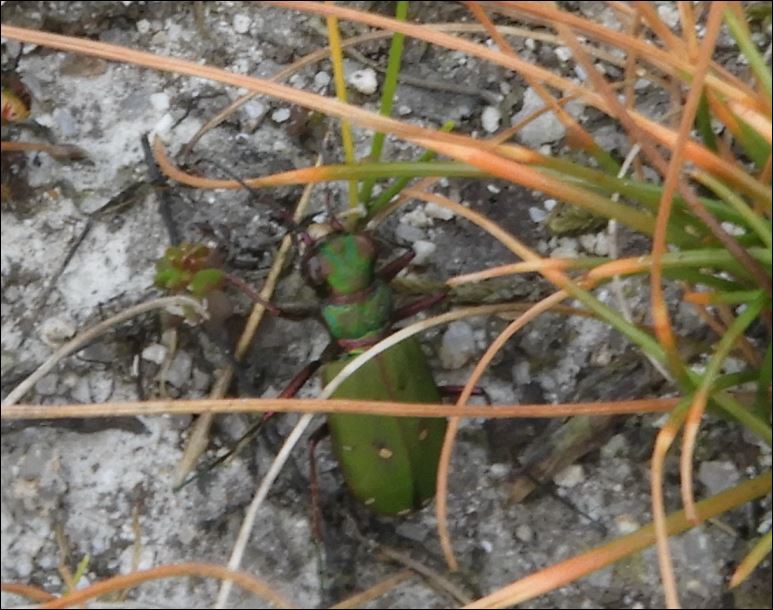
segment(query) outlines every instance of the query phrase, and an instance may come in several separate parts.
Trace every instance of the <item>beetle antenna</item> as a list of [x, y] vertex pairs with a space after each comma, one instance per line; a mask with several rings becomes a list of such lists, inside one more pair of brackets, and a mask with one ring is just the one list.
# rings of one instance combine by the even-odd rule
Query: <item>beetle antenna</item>
[[326, 191], [324, 204], [327, 212], [330, 219], [330, 223], [334, 230], [343, 233], [347, 231], [344, 226], [338, 218], [333, 209], [331, 201], [331, 191], [329, 187]]
[[305, 230], [296, 222], [288, 211], [275, 204], [262, 201], [256, 189], [250, 186], [241, 178], [228, 168], [216, 161], [209, 159], [203, 159], [198, 162], [203, 162], [208, 163], [239, 183], [243, 188], [249, 192], [256, 201], [271, 208], [280, 218], [290, 232], [295, 233], [307, 247], [313, 245], [313, 240]]

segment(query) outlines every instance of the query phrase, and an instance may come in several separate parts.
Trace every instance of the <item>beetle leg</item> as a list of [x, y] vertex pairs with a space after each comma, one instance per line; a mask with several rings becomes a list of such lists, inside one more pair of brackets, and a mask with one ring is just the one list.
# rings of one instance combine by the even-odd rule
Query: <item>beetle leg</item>
[[412, 316], [419, 312], [427, 310], [436, 304], [442, 301], [446, 298], [446, 293], [438, 293], [428, 295], [414, 302], [399, 308], [394, 311], [393, 314], [392, 321], [395, 322]]
[[415, 256], [415, 252], [412, 250], [409, 251], [387, 264], [376, 272], [379, 278], [386, 282], [390, 282], [398, 273], [408, 266], [408, 265]]
[[[464, 386], [458, 385], [445, 385], [437, 387], [442, 396], [447, 397], [453, 397], [458, 398], [462, 393]], [[472, 395], [482, 397], [485, 401], [487, 405], [491, 405], [492, 403], [491, 399], [485, 389], [475, 385], [472, 392]]]
[[310, 437], [308, 443], [309, 469], [311, 500], [311, 513], [312, 533], [315, 539], [321, 544], [323, 541], [322, 518], [318, 479], [316, 467], [315, 452], [318, 445], [325, 438], [329, 435], [329, 430], [327, 422], [318, 428]]

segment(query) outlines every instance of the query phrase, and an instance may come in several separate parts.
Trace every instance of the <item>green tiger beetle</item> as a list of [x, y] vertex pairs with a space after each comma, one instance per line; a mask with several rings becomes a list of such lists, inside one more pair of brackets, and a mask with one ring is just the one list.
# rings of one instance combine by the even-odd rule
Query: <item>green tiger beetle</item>
[[[389, 283], [414, 257], [412, 250], [377, 270], [378, 248], [375, 239], [365, 232], [348, 232], [334, 217], [329, 234], [316, 239], [292, 221], [282, 209], [282, 219], [295, 233], [305, 250], [301, 262], [303, 276], [322, 298], [321, 318], [337, 346], [338, 357], [330, 362], [309, 364], [290, 383], [281, 396], [293, 396], [319, 367], [323, 383], [328, 384], [349, 361], [389, 334], [393, 323], [430, 307], [445, 298], [445, 293], [430, 295], [402, 308], [396, 308]], [[331, 414], [322, 428], [312, 435], [310, 443], [312, 497], [316, 506], [317, 480], [313, 454], [317, 444], [328, 432], [348, 488], [353, 496], [370, 509], [385, 515], [402, 515], [422, 508], [434, 498], [438, 461], [446, 427], [445, 418], [414, 418], [340, 414]], [[441, 394], [417, 339], [409, 338], [378, 355], [345, 381], [332, 398], [435, 403], [441, 402]], [[175, 290], [186, 289], [201, 297], [227, 283], [231, 276], [205, 266], [210, 254], [199, 246], [187, 245], [173, 246], [157, 265], [156, 283], [160, 287]], [[273, 307], [272, 314], [285, 315]], [[265, 414], [260, 423], [272, 415]]]

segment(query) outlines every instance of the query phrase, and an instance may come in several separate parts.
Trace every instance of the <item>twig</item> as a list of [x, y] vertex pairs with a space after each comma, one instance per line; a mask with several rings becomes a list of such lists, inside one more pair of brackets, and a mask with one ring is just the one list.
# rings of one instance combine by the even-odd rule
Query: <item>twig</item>
[[413, 559], [407, 555], [392, 548], [384, 545], [379, 545], [378, 549], [386, 558], [399, 563], [414, 571], [425, 578], [430, 585], [449, 596], [456, 601], [462, 604], [469, 604], [472, 600], [466, 593], [438, 572]]

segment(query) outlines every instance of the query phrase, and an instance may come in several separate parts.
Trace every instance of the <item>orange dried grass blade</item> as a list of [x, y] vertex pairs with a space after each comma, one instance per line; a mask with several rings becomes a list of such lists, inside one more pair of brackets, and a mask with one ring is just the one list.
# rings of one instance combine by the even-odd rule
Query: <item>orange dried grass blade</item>
[[[130, 416], [149, 416], [212, 413], [256, 413], [270, 411], [293, 413], [335, 413], [364, 414], [401, 417], [445, 417], [456, 415], [463, 417], [509, 418], [532, 418], [565, 417], [576, 415], [604, 415], [669, 412], [678, 401], [672, 398], [631, 400], [608, 402], [594, 402], [523, 405], [470, 405], [456, 409], [453, 405], [375, 401], [324, 399], [205, 398], [193, 400], [157, 400], [84, 404], [41, 405], [25, 404], [5, 406], [0, 411], [0, 420], [42, 419], [48, 420], [59, 419]], [[492, 313], [478, 310], [477, 315]]]
[[21, 583], [7, 582], [2, 582], [0, 585], [0, 590], [10, 593], [28, 598], [37, 602], [46, 602], [57, 598], [55, 596], [36, 586]]
[[54, 600], [42, 604], [40, 608], [50, 609], [71, 607], [96, 597], [135, 586], [146, 581], [179, 576], [194, 576], [230, 580], [259, 597], [269, 601], [279, 608], [292, 608], [296, 607], [287, 601], [264, 582], [245, 572], [229, 570], [219, 565], [192, 562], [188, 563], [161, 566], [138, 572], [112, 577]]
[[699, 45], [696, 35], [696, 21], [692, 3], [680, 1], [677, 4], [680, 16], [680, 21], [682, 25], [682, 32], [687, 46], [687, 50], [691, 59], [697, 58]]
[[662, 196], [660, 200], [652, 249], [652, 265], [650, 279], [653, 322], [655, 333], [666, 352], [670, 370], [679, 377], [685, 378], [685, 371], [679, 355], [669, 317], [663, 289], [663, 279], [662, 256], [666, 253], [667, 242], [666, 233], [672, 207], [673, 195], [679, 184], [685, 153], [685, 143], [689, 137], [703, 90], [703, 86], [722, 21], [722, 13], [726, 3], [720, 0], [711, 5], [706, 31], [696, 67], [693, 84], [684, 107], [676, 144], [665, 177]]

